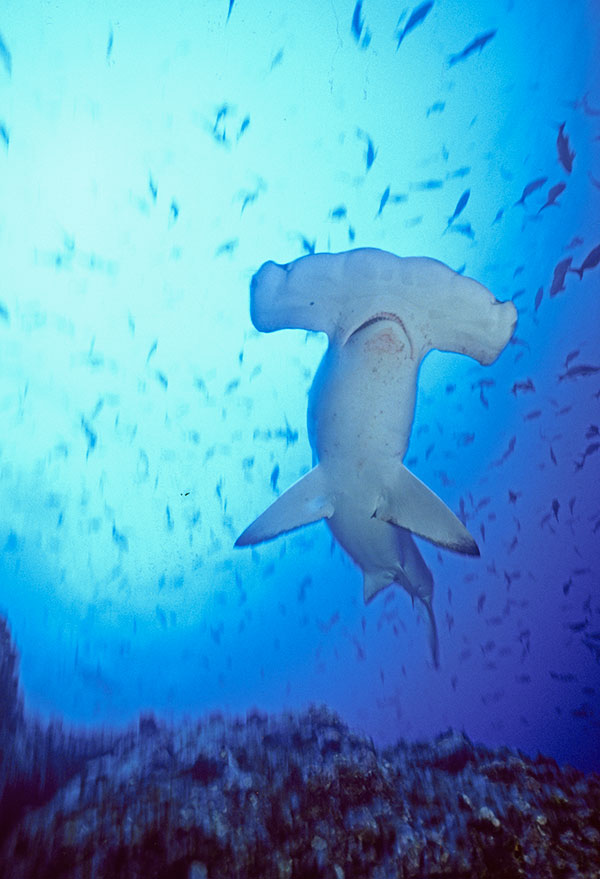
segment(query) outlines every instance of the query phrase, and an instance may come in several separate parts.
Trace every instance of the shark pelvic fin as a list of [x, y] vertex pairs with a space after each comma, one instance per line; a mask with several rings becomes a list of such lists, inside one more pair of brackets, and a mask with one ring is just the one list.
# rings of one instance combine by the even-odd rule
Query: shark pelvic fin
[[416, 477], [401, 465], [390, 485], [382, 494], [372, 516], [403, 528], [436, 544], [460, 553], [471, 555], [479, 555], [479, 549], [474, 539], [465, 527], [440, 498]]
[[373, 572], [365, 572], [363, 576], [363, 592], [365, 605], [371, 600], [382, 590], [393, 583], [395, 579], [394, 576], [384, 571], [375, 571]]
[[291, 486], [250, 525], [243, 532], [234, 543], [236, 547], [258, 544], [300, 527], [332, 516], [334, 511], [333, 499], [327, 492], [322, 470], [317, 466]]

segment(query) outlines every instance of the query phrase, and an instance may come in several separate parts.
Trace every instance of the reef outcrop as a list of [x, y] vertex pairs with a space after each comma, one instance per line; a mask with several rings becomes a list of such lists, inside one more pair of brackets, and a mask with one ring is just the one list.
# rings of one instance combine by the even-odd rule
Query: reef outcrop
[[583, 774], [541, 756], [534, 760], [508, 749], [492, 750], [472, 743], [464, 734], [448, 731], [430, 743], [401, 743], [379, 751], [367, 737], [352, 732], [336, 714], [324, 707], [271, 716], [254, 711], [242, 719], [213, 716], [172, 726], [151, 715], [142, 716], [136, 726], [120, 732], [81, 735], [27, 721], [18, 692], [16, 655], [5, 624], [0, 627], [0, 874], [7, 879], [104, 877], [198, 879], [261, 877], [265, 879], [439, 877], [600, 877], [600, 776]]

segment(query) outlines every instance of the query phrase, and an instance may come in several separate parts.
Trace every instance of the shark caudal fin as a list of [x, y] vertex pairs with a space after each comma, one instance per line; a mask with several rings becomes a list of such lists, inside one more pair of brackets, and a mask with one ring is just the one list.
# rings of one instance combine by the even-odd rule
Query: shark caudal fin
[[257, 544], [274, 538], [282, 534], [324, 518], [330, 518], [334, 511], [333, 501], [327, 491], [322, 470], [317, 466], [290, 487], [250, 525], [243, 532], [233, 544], [237, 547]]
[[435, 668], [439, 670], [440, 664], [440, 659], [439, 640], [436, 621], [431, 601], [430, 599], [421, 599], [421, 603], [425, 609], [427, 619], [429, 643], [433, 662]]
[[401, 464], [390, 485], [381, 494], [380, 499], [372, 515], [377, 518], [394, 524], [426, 539], [433, 543], [462, 554], [479, 555], [479, 549], [474, 539], [462, 523], [437, 495]]

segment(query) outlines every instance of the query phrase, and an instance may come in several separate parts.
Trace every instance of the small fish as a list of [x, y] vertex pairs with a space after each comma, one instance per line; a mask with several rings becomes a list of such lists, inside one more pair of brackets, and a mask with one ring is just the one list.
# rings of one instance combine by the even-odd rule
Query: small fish
[[366, 163], [366, 170], [368, 171], [371, 167], [376, 157], [377, 151], [374, 147], [373, 143], [369, 137], [367, 144]]
[[232, 254], [239, 243], [239, 239], [235, 238], [225, 242], [218, 247], [215, 252], [215, 255], [218, 256], [225, 253]]
[[534, 192], [540, 189], [547, 181], [548, 177], [541, 177], [534, 180], [527, 184], [524, 188], [520, 198], [514, 205], [515, 206], [521, 205], [525, 206], [525, 200]]
[[236, 138], [238, 141], [247, 129], [250, 123], [250, 117], [248, 114], [243, 120]]
[[8, 323], [9, 321], [9, 313], [5, 305], [1, 302], [0, 303], [0, 317]]
[[600, 448], [600, 442], [593, 442], [588, 445], [582, 455], [581, 461], [575, 462], [576, 466], [576, 470], [582, 469], [588, 456], [589, 456], [597, 452]]
[[112, 536], [113, 540], [116, 544], [120, 550], [128, 551], [129, 547], [127, 537], [116, 529], [116, 526], [113, 522], [112, 532]]
[[444, 110], [446, 105], [444, 101], [437, 101], [429, 107], [426, 112], [426, 116], [429, 117], [433, 113], [440, 113]]
[[550, 298], [567, 289], [564, 284], [566, 275], [572, 262], [572, 257], [568, 257], [560, 261], [555, 267], [550, 292]]
[[237, 195], [243, 199], [240, 214], [243, 214], [245, 209], [248, 205], [253, 204], [259, 196], [260, 192], [260, 188], [252, 192], [243, 190], [241, 190]]
[[513, 346], [518, 346], [526, 348], [531, 351], [529, 344], [524, 340], [518, 337], [514, 336], [510, 339], [509, 344]]
[[535, 298], [534, 306], [535, 306], [536, 313], [542, 301], [543, 295], [543, 287], [540, 287], [537, 292]]
[[558, 206], [557, 199], [562, 193], [565, 189], [566, 185], [563, 181], [550, 188], [545, 204], [540, 207], [538, 211], [538, 214], [547, 207], [552, 206]]
[[567, 624], [570, 630], [577, 633], [585, 630], [589, 624], [589, 620], [588, 619], [574, 623]]
[[315, 254], [316, 244], [316, 240], [310, 241], [304, 236], [300, 234], [299, 236], [302, 244], [303, 249], [306, 253], [311, 254]]
[[390, 194], [390, 186], [387, 186], [384, 192], [381, 197], [378, 211], [376, 216], [380, 216], [384, 207], [388, 201]]
[[560, 382], [566, 378], [572, 379], [580, 377], [586, 377], [600, 372], [600, 366], [586, 365], [582, 364], [571, 367], [564, 373], [557, 378]]
[[430, 190], [442, 188], [444, 184], [444, 181], [439, 179], [428, 179], [430, 180], [421, 181], [414, 184], [412, 188], [419, 190]]
[[157, 370], [156, 373], [156, 377], [157, 379], [165, 389], [165, 390], [168, 389], [168, 380], [166, 376], [161, 371]]
[[498, 466], [502, 464], [513, 452], [516, 445], [516, 436], [513, 436], [510, 440], [508, 446], [506, 450], [500, 458], [493, 462], [493, 466]]
[[432, 0], [428, 0], [428, 2], [421, 3], [418, 7], [415, 8], [411, 14], [407, 23], [402, 30], [398, 34], [398, 38], [397, 51], [406, 35], [416, 28], [419, 24], [423, 22], [431, 10], [434, 4]]
[[529, 391], [535, 391], [535, 387], [531, 378], [528, 378], [526, 382], [515, 382], [511, 390], [514, 396], [516, 396], [518, 391], [526, 392]]
[[179, 208], [175, 200], [172, 199], [170, 207], [170, 216], [173, 223], [177, 220], [179, 213]]
[[276, 464], [272, 471], [270, 478], [271, 487], [274, 492], [278, 492], [278, 488], [277, 484], [280, 472], [279, 464]]
[[504, 213], [504, 209], [499, 209], [493, 221], [492, 220], [492, 225], [498, 222], [502, 219]]
[[6, 44], [3, 39], [0, 33], [0, 57], [9, 76], [11, 76], [12, 70], [12, 57], [10, 52]]
[[460, 234], [464, 235], [472, 240], [475, 238], [475, 234], [470, 223], [464, 223], [462, 224], [453, 224], [450, 228], [450, 232], [456, 232]]
[[112, 25], [110, 28], [107, 44], [106, 53], [106, 61], [109, 63], [113, 47], [114, 35]]
[[235, 1], [236, 0], [229, 0], [228, 12], [227, 14], [226, 23], [229, 21]]
[[7, 152], [9, 145], [10, 139], [10, 135], [5, 123], [0, 121], [0, 136], [5, 145]]
[[222, 104], [218, 109], [214, 124], [212, 129], [212, 133], [215, 140], [220, 143], [226, 143], [227, 139], [225, 125], [225, 120], [230, 107], [226, 104]]
[[485, 46], [496, 34], [496, 30], [494, 29], [478, 36], [460, 52], [449, 57], [448, 66], [452, 66], [462, 60], [466, 59], [478, 49], [481, 51]]
[[345, 205], [340, 205], [330, 211], [330, 217], [336, 220], [340, 220], [347, 216], [347, 209]]
[[560, 125], [556, 143], [559, 161], [568, 173], [571, 173], [573, 165], [573, 161], [576, 155], [576, 153], [570, 149], [569, 137], [564, 133], [565, 121]]
[[284, 54], [284, 50], [280, 49], [275, 55], [271, 61], [270, 70], [272, 70], [282, 62]]
[[584, 243], [584, 239], [579, 236], [575, 236], [566, 246], [565, 244], [564, 250], [570, 250], [575, 248], [579, 246]]
[[558, 517], [558, 513], [560, 508], [560, 504], [558, 500], [559, 499], [554, 498], [552, 501], [552, 511], [557, 522], [559, 521]]
[[97, 443], [97, 434], [89, 425], [85, 420], [83, 416], [81, 416], [81, 425], [83, 429], [86, 436], [88, 445], [87, 447], [86, 460], [89, 456], [90, 451], [94, 449]]
[[156, 352], [158, 343], [158, 339], [155, 339], [150, 348], [148, 354], [147, 353], [146, 364], [147, 364], [154, 353]]
[[542, 410], [537, 410], [533, 410], [527, 413], [523, 416], [523, 420], [529, 421], [530, 420], [534, 420], [542, 416]]
[[557, 680], [563, 682], [572, 682], [578, 679], [571, 673], [559, 673], [550, 671], [550, 675], [552, 679]]
[[471, 169], [469, 166], [463, 166], [452, 172], [447, 172], [447, 179], [456, 178], [462, 178], [466, 176], [470, 173]]
[[466, 206], [468, 202], [470, 195], [470, 189], [466, 189], [460, 197], [457, 203], [452, 216], [448, 220], [447, 227], [448, 229], [455, 219], [462, 213]]
[[358, 0], [355, 6], [352, 19], [351, 31], [357, 43], [360, 42], [360, 39], [363, 27], [363, 23], [361, 16], [362, 0]]
[[574, 359], [579, 355], [580, 351], [579, 349], [576, 349], [570, 352], [569, 352], [565, 359], [565, 368], [568, 368], [570, 362]]
[[600, 109], [597, 109], [590, 106], [588, 102], [588, 97], [586, 92], [582, 100], [582, 104], [585, 114], [591, 116], [600, 116]]
[[584, 271], [595, 268], [600, 264], [600, 245], [597, 245], [585, 258], [583, 264], [578, 268], [572, 268], [571, 271], [579, 275], [580, 280], [582, 279]]
[[149, 174], [149, 179], [148, 183], [153, 202], [156, 202], [157, 194], [157, 186], [154, 182], [151, 174]]

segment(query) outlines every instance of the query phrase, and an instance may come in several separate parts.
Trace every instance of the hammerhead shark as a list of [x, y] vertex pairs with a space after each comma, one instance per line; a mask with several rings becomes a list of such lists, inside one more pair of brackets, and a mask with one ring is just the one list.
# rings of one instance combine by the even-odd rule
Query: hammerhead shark
[[308, 435], [316, 465], [285, 492], [236, 538], [236, 547], [254, 545], [324, 518], [335, 538], [362, 571], [365, 603], [393, 582], [403, 587], [426, 611], [433, 664], [439, 667], [439, 643], [433, 607], [433, 577], [414, 540], [413, 534], [455, 552], [477, 556], [480, 552], [472, 535], [442, 500], [403, 465], [413, 422], [419, 366], [431, 349], [467, 354], [484, 366], [494, 362], [508, 343], [516, 325], [517, 313], [512, 301], [499, 302], [483, 284], [458, 274], [440, 261], [425, 257], [400, 257], [380, 249], [362, 248], [336, 254], [325, 253], [309, 254], [283, 266], [268, 260], [252, 278], [250, 292], [251, 321], [260, 332], [290, 328], [325, 332], [330, 342], [313, 380], [308, 403]]

